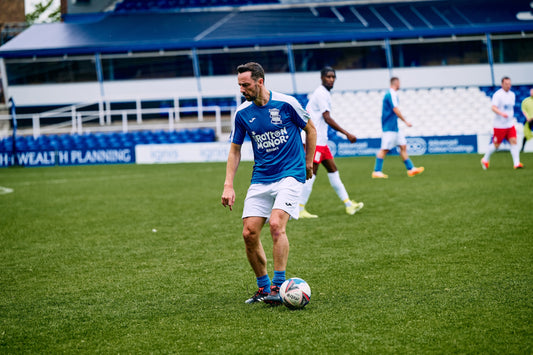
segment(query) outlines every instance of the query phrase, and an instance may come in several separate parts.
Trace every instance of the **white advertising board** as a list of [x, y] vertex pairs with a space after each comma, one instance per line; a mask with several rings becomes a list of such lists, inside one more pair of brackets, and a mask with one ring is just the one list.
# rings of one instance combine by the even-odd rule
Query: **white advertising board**
[[[206, 143], [200, 144], [196, 143], [178, 144], [167, 144], [137, 145], [135, 148], [136, 164], [178, 163], [193, 162], [224, 162], [227, 160], [230, 143], [225, 143], [215, 142], [213, 143]], [[253, 152], [250, 142], [246, 142], [242, 145], [241, 154], [241, 161], [253, 161]]]

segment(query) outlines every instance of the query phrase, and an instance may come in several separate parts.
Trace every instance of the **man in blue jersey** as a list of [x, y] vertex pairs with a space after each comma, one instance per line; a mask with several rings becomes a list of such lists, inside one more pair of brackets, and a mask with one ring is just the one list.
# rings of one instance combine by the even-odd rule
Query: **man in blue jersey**
[[[286, 225], [291, 217], [297, 219], [299, 215], [298, 202], [305, 180], [311, 178], [313, 171], [313, 158], [316, 142], [316, 130], [308, 114], [301, 106], [295, 98], [268, 90], [264, 84], [264, 71], [261, 65], [253, 62], [238, 66], [238, 82], [241, 93], [247, 100], [238, 107], [234, 117], [222, 199], [222, 205], [231, 209], [235, 201], [233, 182], [241, 157], [241, 149], [246, 133], [251, 139], [254, 155], [254, 164], [251, 182], [244, 204], [242, 219], [246, 255], [256, 277], [258, 291], [245, 303], [265, 302], [274, 305], [282, 304], [278, 289], [284, 281], [289, 251], [289, 244], [286, 232]], [[271, 282], [267, 272], [267, 260], [260, 238], [261, 229], [268, 220], [273, 243], [274, 274]], [[306, 133], [306, 148], [304, 152], [300, 134], [302, 128]]]
[[392, 148], [399, 146], [400, 150], [400, 155], [406, 167], [408, 176], [411, 177], [419, 174], [424, 171], [424, 167], [415, 167], [409, 157], [407, 151], [407, 143], [404, 134], [399, 130], [398, 123], [398, 119], [402, 120], [408, 127], [413, 126], [403, 116], [398, 107], [399, 103], [397, 92], [400, 87], [400, 82], [398, 77], [392, 77], [390, 81], [390, 88], [385, 95], [383, 101], [381, 121], [382, 119], [382, 129], [383, 133], [381, 141], [381, 148], [377, 153], [374, 171], [372, 173], [372, 178], [388, 178], [388, 176], [382, 172], [383, 162], [386, 155]]

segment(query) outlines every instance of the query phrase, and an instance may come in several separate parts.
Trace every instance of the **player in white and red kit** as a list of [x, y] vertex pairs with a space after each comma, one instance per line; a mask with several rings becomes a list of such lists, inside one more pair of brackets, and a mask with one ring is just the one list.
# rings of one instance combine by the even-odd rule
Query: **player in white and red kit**
[[488, 169], [491, 155], [498, 149], [503, 140], [507, 140], [511, 146], [510, 151], [512, 156], [514, 168], [516, 169], [523, 168], [523, 164], [519, 160], [519, 147], [517, 144], [517, 135], [515, 127], [514, 109], [515, 101], [515, 94], [510, 90], [511, 86], [511, 81], [509, 77], [503, 77], [501, 83], [501, 89], [495, 92], [492, 98], [492, 110], [495, 114], [494, 119], [494, 130], [492, 143], [489, 146], [488, 150], [481, 160], [481, 165], [484, 170]]
[[334, 69], [330, 67], [326, 67], [321, 70], [321, 78], [322, 84], [311, 94], [310, 99], [306, 107], [316, 128], [317, 134], [316, 148], [313, 163], [313, 176], [304, 185], [300, 201], [300, 218], [317, 218], [318, 216], [310, 213], [304, 208], [310, 196], [320, 163], [327, 169], [329, 181], [331, 185], [344, 205], [347, 214], [352, 215], [364, 207], [364, 203], [351, 200], [341, 179], [332, 154], [327, 144], [328, 140], [328, 126], [344, 134], [351, 143], [356, 142], [356, 137], [342, 128], [331, 116], [331, 96], [330, 91], [333, 87], [336, 78], [336, 74]]

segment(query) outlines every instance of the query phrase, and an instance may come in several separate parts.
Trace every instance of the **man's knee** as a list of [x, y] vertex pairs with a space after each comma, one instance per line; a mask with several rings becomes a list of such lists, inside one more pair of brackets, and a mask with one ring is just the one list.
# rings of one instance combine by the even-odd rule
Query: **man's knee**
[[273, 224], [271, 220], [270, 225], [270, 231], [273, 238], [276, 238], [280, 236], [285, 230], [284, 226], [281, 225], [281, 223], [276, 223], [275, 221]]
[[286, 219], [281, 216], [280, 216], [273, 214], [269, 222], [270, 228], [270, 232], [274, 241], [275, 241], [285, 234], [286, 230], [286, 223], [287, 223]]
[[388, 154], [389, 150], [384, 149], [380, 149], [378, 152], [377, 157], [381, 159], [382, 159]]
[[260, 229], [253, 225], [247, 224], [245, 223], [243, 227], [243, 233], [242, 231], [243, 238], [246, 244], [256, 244], [259, 239], [260, 233]]

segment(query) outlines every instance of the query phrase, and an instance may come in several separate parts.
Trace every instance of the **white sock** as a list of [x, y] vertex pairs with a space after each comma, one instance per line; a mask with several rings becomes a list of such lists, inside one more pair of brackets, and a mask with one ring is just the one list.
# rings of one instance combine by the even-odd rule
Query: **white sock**
[[339, 172], [337, 171], [333, 173], [328, 173], [328, 177], [331, 185], [337, 194], [338, 196], [345, 205], [346, 206], [351, 206], [351, 202], [349, 198], [349, 196], [340, 178]]
[[310, 179], [306, 180], [306, 181], [303, 187], [302, 194], [300, 197], [300, 211], [304, 209], [312, 191], [313, 185], [316, 178], [316, 175], [313, 174], [313, 175]]
[[510, 150], [512, 157], [514, 166], [518, 165], [520, 163], [519, 152], [520, 154], [520, 149], [517, 143], [513, 145], [512, 144]]
[[483, 159], [488, 162], [489, 161], [491, 156], [496, 150], [496, 148], [493, 143], [491, 143], [488, 148], [488, 150], [484, 156]]

